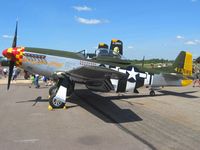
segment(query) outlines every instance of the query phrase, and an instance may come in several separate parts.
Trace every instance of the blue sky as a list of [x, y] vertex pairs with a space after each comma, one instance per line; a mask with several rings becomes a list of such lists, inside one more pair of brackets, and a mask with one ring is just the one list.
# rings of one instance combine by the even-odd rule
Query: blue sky
[[0, 0], [0, 52], [4, 49], [10, 47], [12, 42], [12, 36], [14, 32], [16, 18], [19, 17], [18, 44], [20, 46], [39, 47], [75, 51], [86, 49], [89, 52], [93, 52], [100, 41], [110, 44], [110, 40], [113, 38], [121, 39], [124, 43], [124, 57], [131, 59], [142, 59], [143, 55], [147, 58], [157, 58], [174, 59], [180, 50], [186, 50], [192, 52], [195, 57], [200, 56], [200, 0], [125, 0], [121, 1], [111, 0], [47, 0]]

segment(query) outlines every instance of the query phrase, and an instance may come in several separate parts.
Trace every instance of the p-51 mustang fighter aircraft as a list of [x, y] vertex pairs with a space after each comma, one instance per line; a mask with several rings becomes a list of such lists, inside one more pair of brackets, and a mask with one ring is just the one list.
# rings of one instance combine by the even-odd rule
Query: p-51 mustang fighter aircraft
[[123, 46], [121, 40], [111, 40], [110, 50], [105, 43], [100, 43], [98, 48], [93, 56], [86, 55], [84, 51], [78, 53], [66, 51], [55, 50], [39, 48], [23, 47], [17, 47], [17, 23], [14, 37], [12, 47], [4, 50], [2, 54], [10, 60], [9, 71], [8, 84], [7, 89], [9, 89], [14, 65], [18, 66], [34, 74], [38, 74], [57, 79], [57, 83], [52, 87], [50, 88], [49, 93], [50, 94], [49, 103], [53, 108], [60, 108], [64, 107], [67, 99], [73, 93], [75, 84], [78, 83], [85, 84], [87, 88], [93, 91], [110, 92], [108, 91], [125, 92], [133, 92], [138, 93], [137, 89], [143, 86], [151, 87], [150, 95], [155, 95], [154, 89], [158, 87], [165, 86], [184, 86], [188, 85], [193, 81], [188, 78], [192, 75], [192, 55], [188, 52], [181, 51], [176, 59], [174, 64], [171, 68], [171, 73], [164, 73], [154, 74], [139, 70], [137, 67], [131, 66], [130, 61], [122, 59], [121, 57], [123, 53]]

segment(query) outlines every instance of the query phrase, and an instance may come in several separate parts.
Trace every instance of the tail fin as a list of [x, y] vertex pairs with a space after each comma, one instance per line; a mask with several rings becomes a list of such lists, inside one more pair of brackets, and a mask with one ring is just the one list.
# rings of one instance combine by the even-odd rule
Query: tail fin
[[114, 48], [118, 47], [119, 51], [120, 54], [123, 55], [123, 42], [119, 40], [115, 39], [113, 39], [111, 40], [110, 49], [113, 50], [114, 50]]
[[174, 70], [178, 73], [180, 73], [186, 76], [192, 76], [192, 54], [188, 52], [182, 51], [181, 51], [177, 57], [173, 65]]

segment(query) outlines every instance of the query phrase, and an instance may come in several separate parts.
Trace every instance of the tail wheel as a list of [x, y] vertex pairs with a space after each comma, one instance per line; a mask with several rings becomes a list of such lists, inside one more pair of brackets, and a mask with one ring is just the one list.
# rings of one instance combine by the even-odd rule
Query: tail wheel
[[155, 91], [151, 90], [150, 92], [150, 96], [155, 96]]
[[62, 108], [65, 106], [65, 103], [61, 102], [61, 101], [56, 99], [55, 96], [55, 94], [53, 94], [49, 99], [49, 103], [51, 106], [51, 107], [55, 109]]

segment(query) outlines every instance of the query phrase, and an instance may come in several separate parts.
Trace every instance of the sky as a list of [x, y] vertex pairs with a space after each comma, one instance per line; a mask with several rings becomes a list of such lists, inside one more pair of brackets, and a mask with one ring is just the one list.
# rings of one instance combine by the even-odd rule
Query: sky
[[6, 48], [11, 47], [15, 26], [16, 19], [18, 18], [19, 22], [18, 35], [18, 46], [31, 47], [48, 48], [60, 50], [65, 50], [77, 52], [84, 49], [88, 52], [94, 52], [99, 42], [103, 42], [109, 44], [113, 38], [122, 40], [124, 45], [124, 56], [129, 59], [141, 59], [144, 55], [147, 59], [154, 58], [174, 59], [182, 49], [192, 53], [194, 58], [200, 56], [200, 0], [125, 0], [121, 1], [111, 0], [31, 0], [0, 0], [0, 52]]

